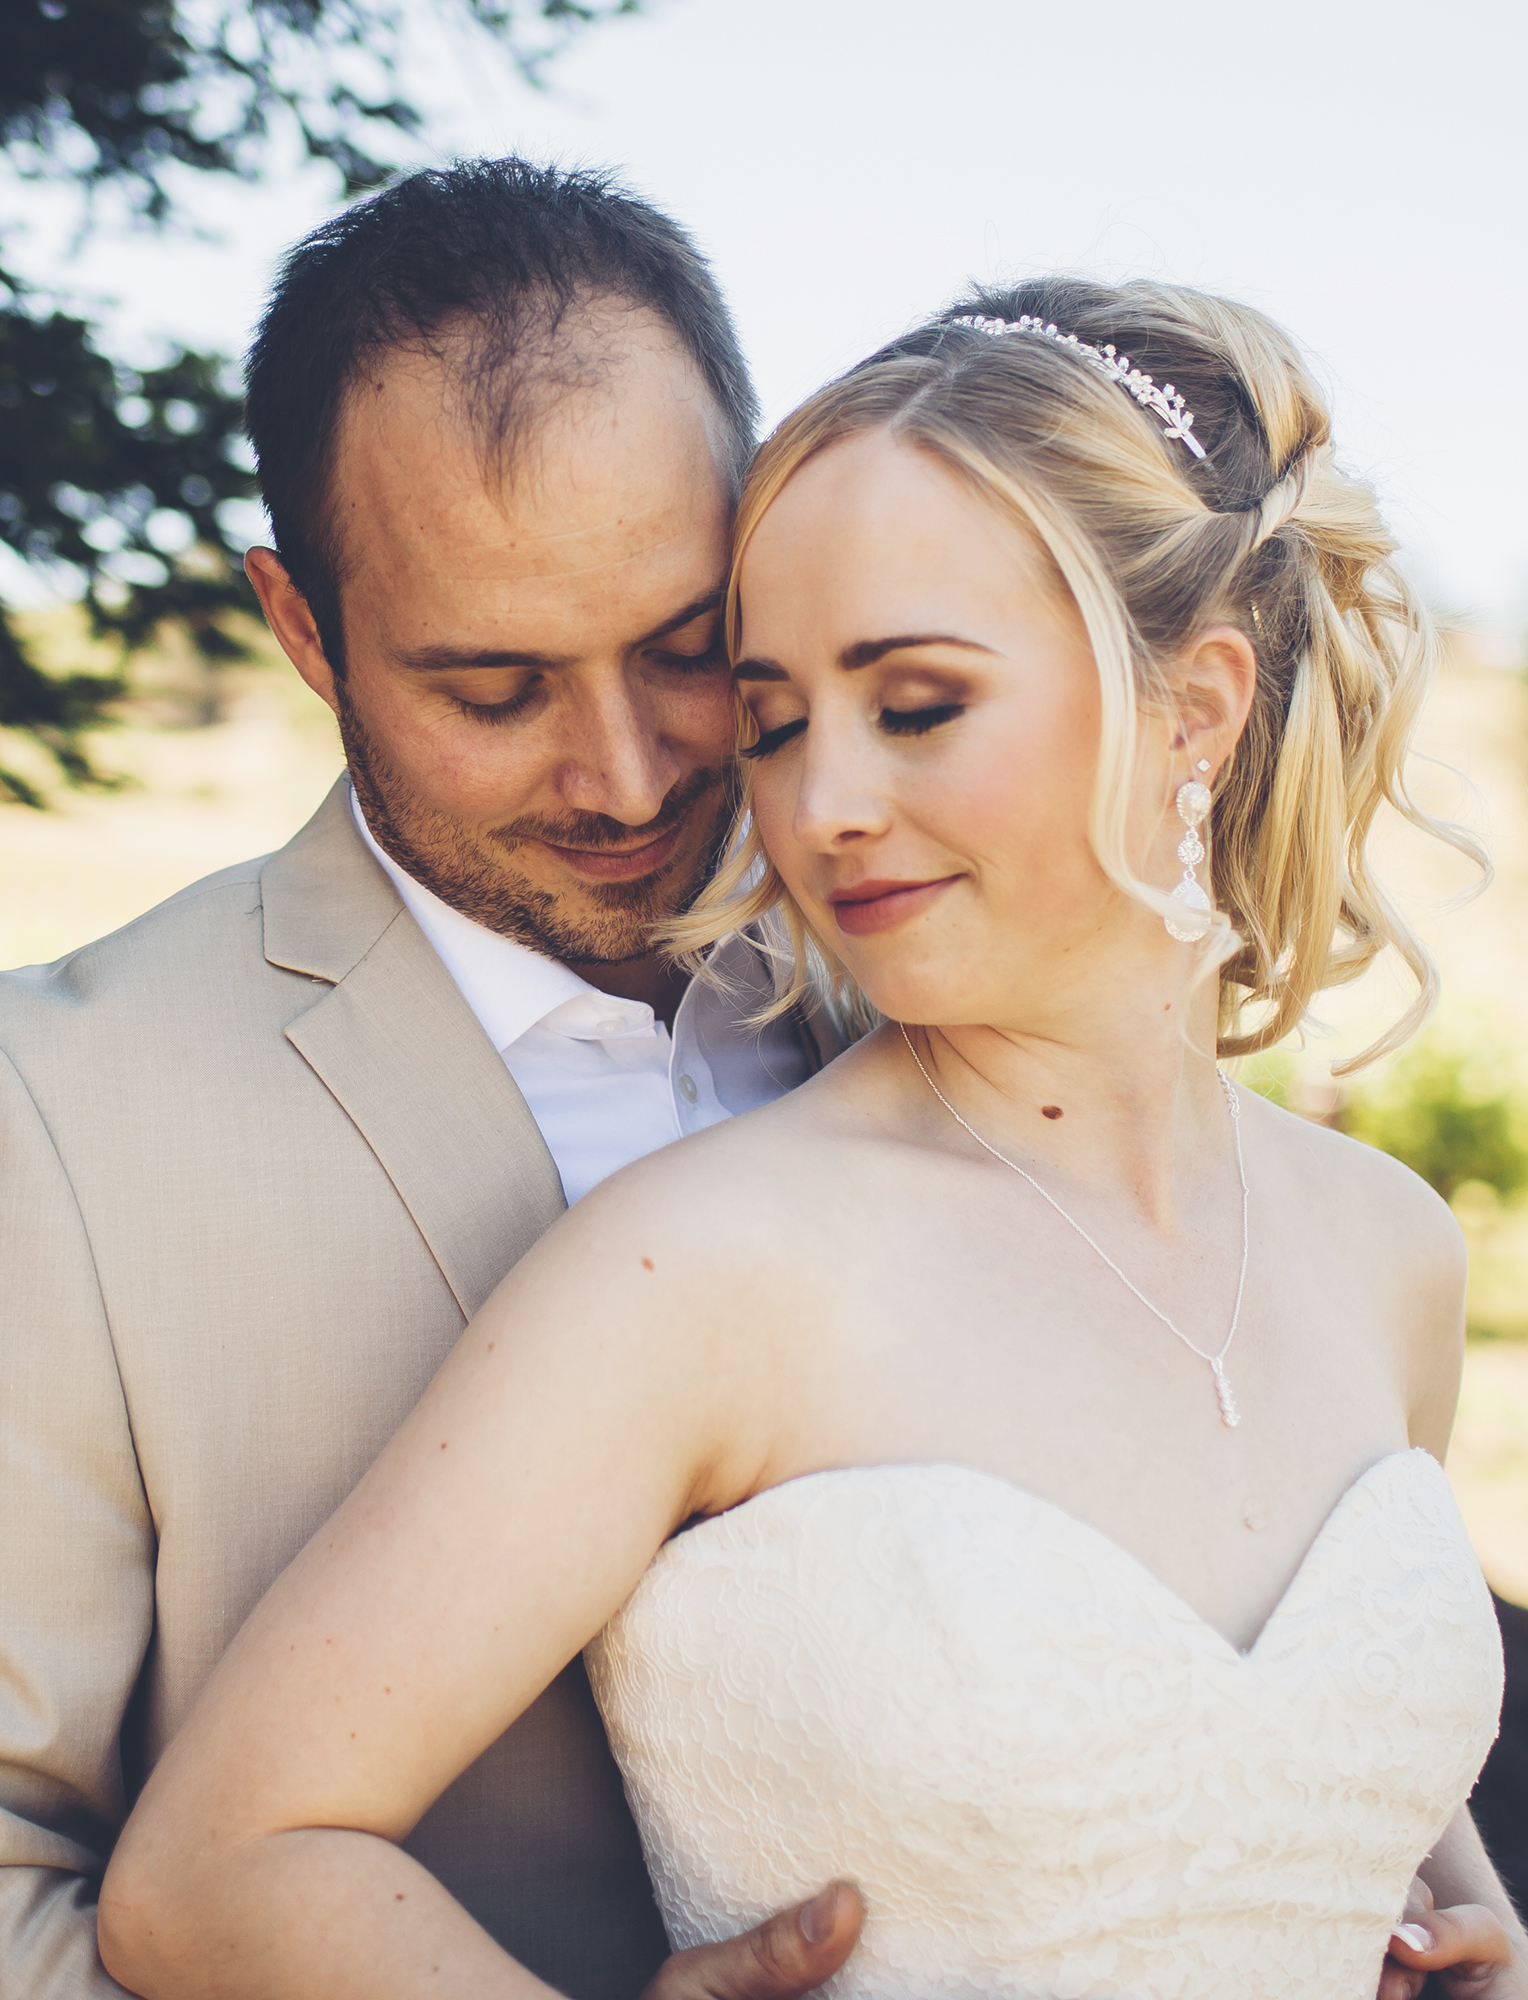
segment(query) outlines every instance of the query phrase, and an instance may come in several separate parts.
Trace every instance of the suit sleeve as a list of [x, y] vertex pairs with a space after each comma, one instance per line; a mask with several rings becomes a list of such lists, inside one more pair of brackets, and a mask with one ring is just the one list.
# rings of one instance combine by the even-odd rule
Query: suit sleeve
[[122, 1991], [100, 1966], [95, 1940], [95, 1895], [126, 1806], [121, 1746], [123, 1719], [145, 1657], [153, 1622], [155, 1541], [88, 1237], [65, 1171], [42, 1118], [12, 1063], [0, 1054], [0, 1953], [0, 1993], [17, 2000], [122, 2000]]

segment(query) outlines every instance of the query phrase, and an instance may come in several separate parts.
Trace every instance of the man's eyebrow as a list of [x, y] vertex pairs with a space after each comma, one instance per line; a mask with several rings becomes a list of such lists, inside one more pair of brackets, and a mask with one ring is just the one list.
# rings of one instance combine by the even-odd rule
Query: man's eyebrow
[[[518, 649], [487, 648], [471, 649], [442, 645], [392, 651], [396, 663], [411, 671], [432, 672], [504, 668], [554, 668], [569, 665], [575, 656]], [[722, 607], [723, 593], [719, 588], [685, 606], [634, 643], [643, 646], [680, 630], [703, 615], [714, 614]]]
[[420, 672], [456, 671], [465, 669], [532, 668], [556, 667], [569, 664], [572, 656], [496, 648], [466, 649], [444, 644], [405, 650], [391, 649], [394, 662], [407, 669]]
[[948, 634], [907, 634], [858, 642], [843, 649], [837, 663], [845, 670], [852, 671], [874, 664], [891, 652], [938, 646], [945, 646], [992, 655], [992, 649], [973, 641]]
[[724, 591], [719, 587], [691, 602], [646, 634], [636, 643], [648, 644], [677, 632], [705, 615], [713, 615], [720, 611], [724, 600]]

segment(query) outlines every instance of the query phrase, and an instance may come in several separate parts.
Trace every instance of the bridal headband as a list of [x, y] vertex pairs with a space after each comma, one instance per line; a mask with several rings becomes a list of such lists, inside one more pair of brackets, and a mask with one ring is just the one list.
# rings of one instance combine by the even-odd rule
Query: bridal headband
[[994, 336], [1023, 333], [1040, 337], [1071, 349], [1078, 357], [1126, 390], [1135, 400], [1159, 419], [1168, 437], [1181, 441], [1195, 457], [1203, 459], [1207, 454], [1192, 433], [1193, 414], [1186, 409], [1183, 396], [1170, 383], [1158, 388], [1151, 376], [1132, 366], [1128, 356], [1118, 355], [1111, 344], [1100, 349], [1079, 341], [1075, 334], [1061, 334], [1055, 325], [1026, 314], [1013, 321], [971, 314], [948, 322]]

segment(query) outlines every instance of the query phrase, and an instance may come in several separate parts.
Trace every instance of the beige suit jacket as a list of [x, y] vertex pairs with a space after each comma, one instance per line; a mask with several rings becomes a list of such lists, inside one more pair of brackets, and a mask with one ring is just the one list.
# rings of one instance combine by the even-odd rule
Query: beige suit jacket
[[[269, 1583], [342, 1499], [410, 1408], [477, 1305], [564, 1208], [559, 1177], [523, 1098], [434, 952], [359, 839], [343, 782], [285, 850], [201, 881], [124, 930], [50, 967], [0, 975], [0, 1993], [10, 2000], [117, 1995], [94, 1951], [94, 1889], [131, 1800], [220, 1654]], [[635, 1995], [666, 1950], [634, 1829], [579, 1662], [434, 1806], [407, 1845], [511, 1952], [577, 2000]], [[837, 1050], [821, 1017], [799, 1024], [814, 1068]]]

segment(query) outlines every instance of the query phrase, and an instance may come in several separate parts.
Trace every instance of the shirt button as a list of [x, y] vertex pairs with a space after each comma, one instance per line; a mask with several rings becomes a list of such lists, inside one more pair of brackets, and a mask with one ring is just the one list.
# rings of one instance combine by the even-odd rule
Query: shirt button
[[693, 1078], [686, 1073], [679, 1075], [677, 1081], [680, 1094], [688, 1102], [693, 1104], [698, 1099], [698, 1088]]
[[624, 1024], [620, 1019], [610, 1018], [600, 1021], [597, 1025], [597, 1031], [601, 1036], [612, 1037], [619, 1035], [623, 1030]]

